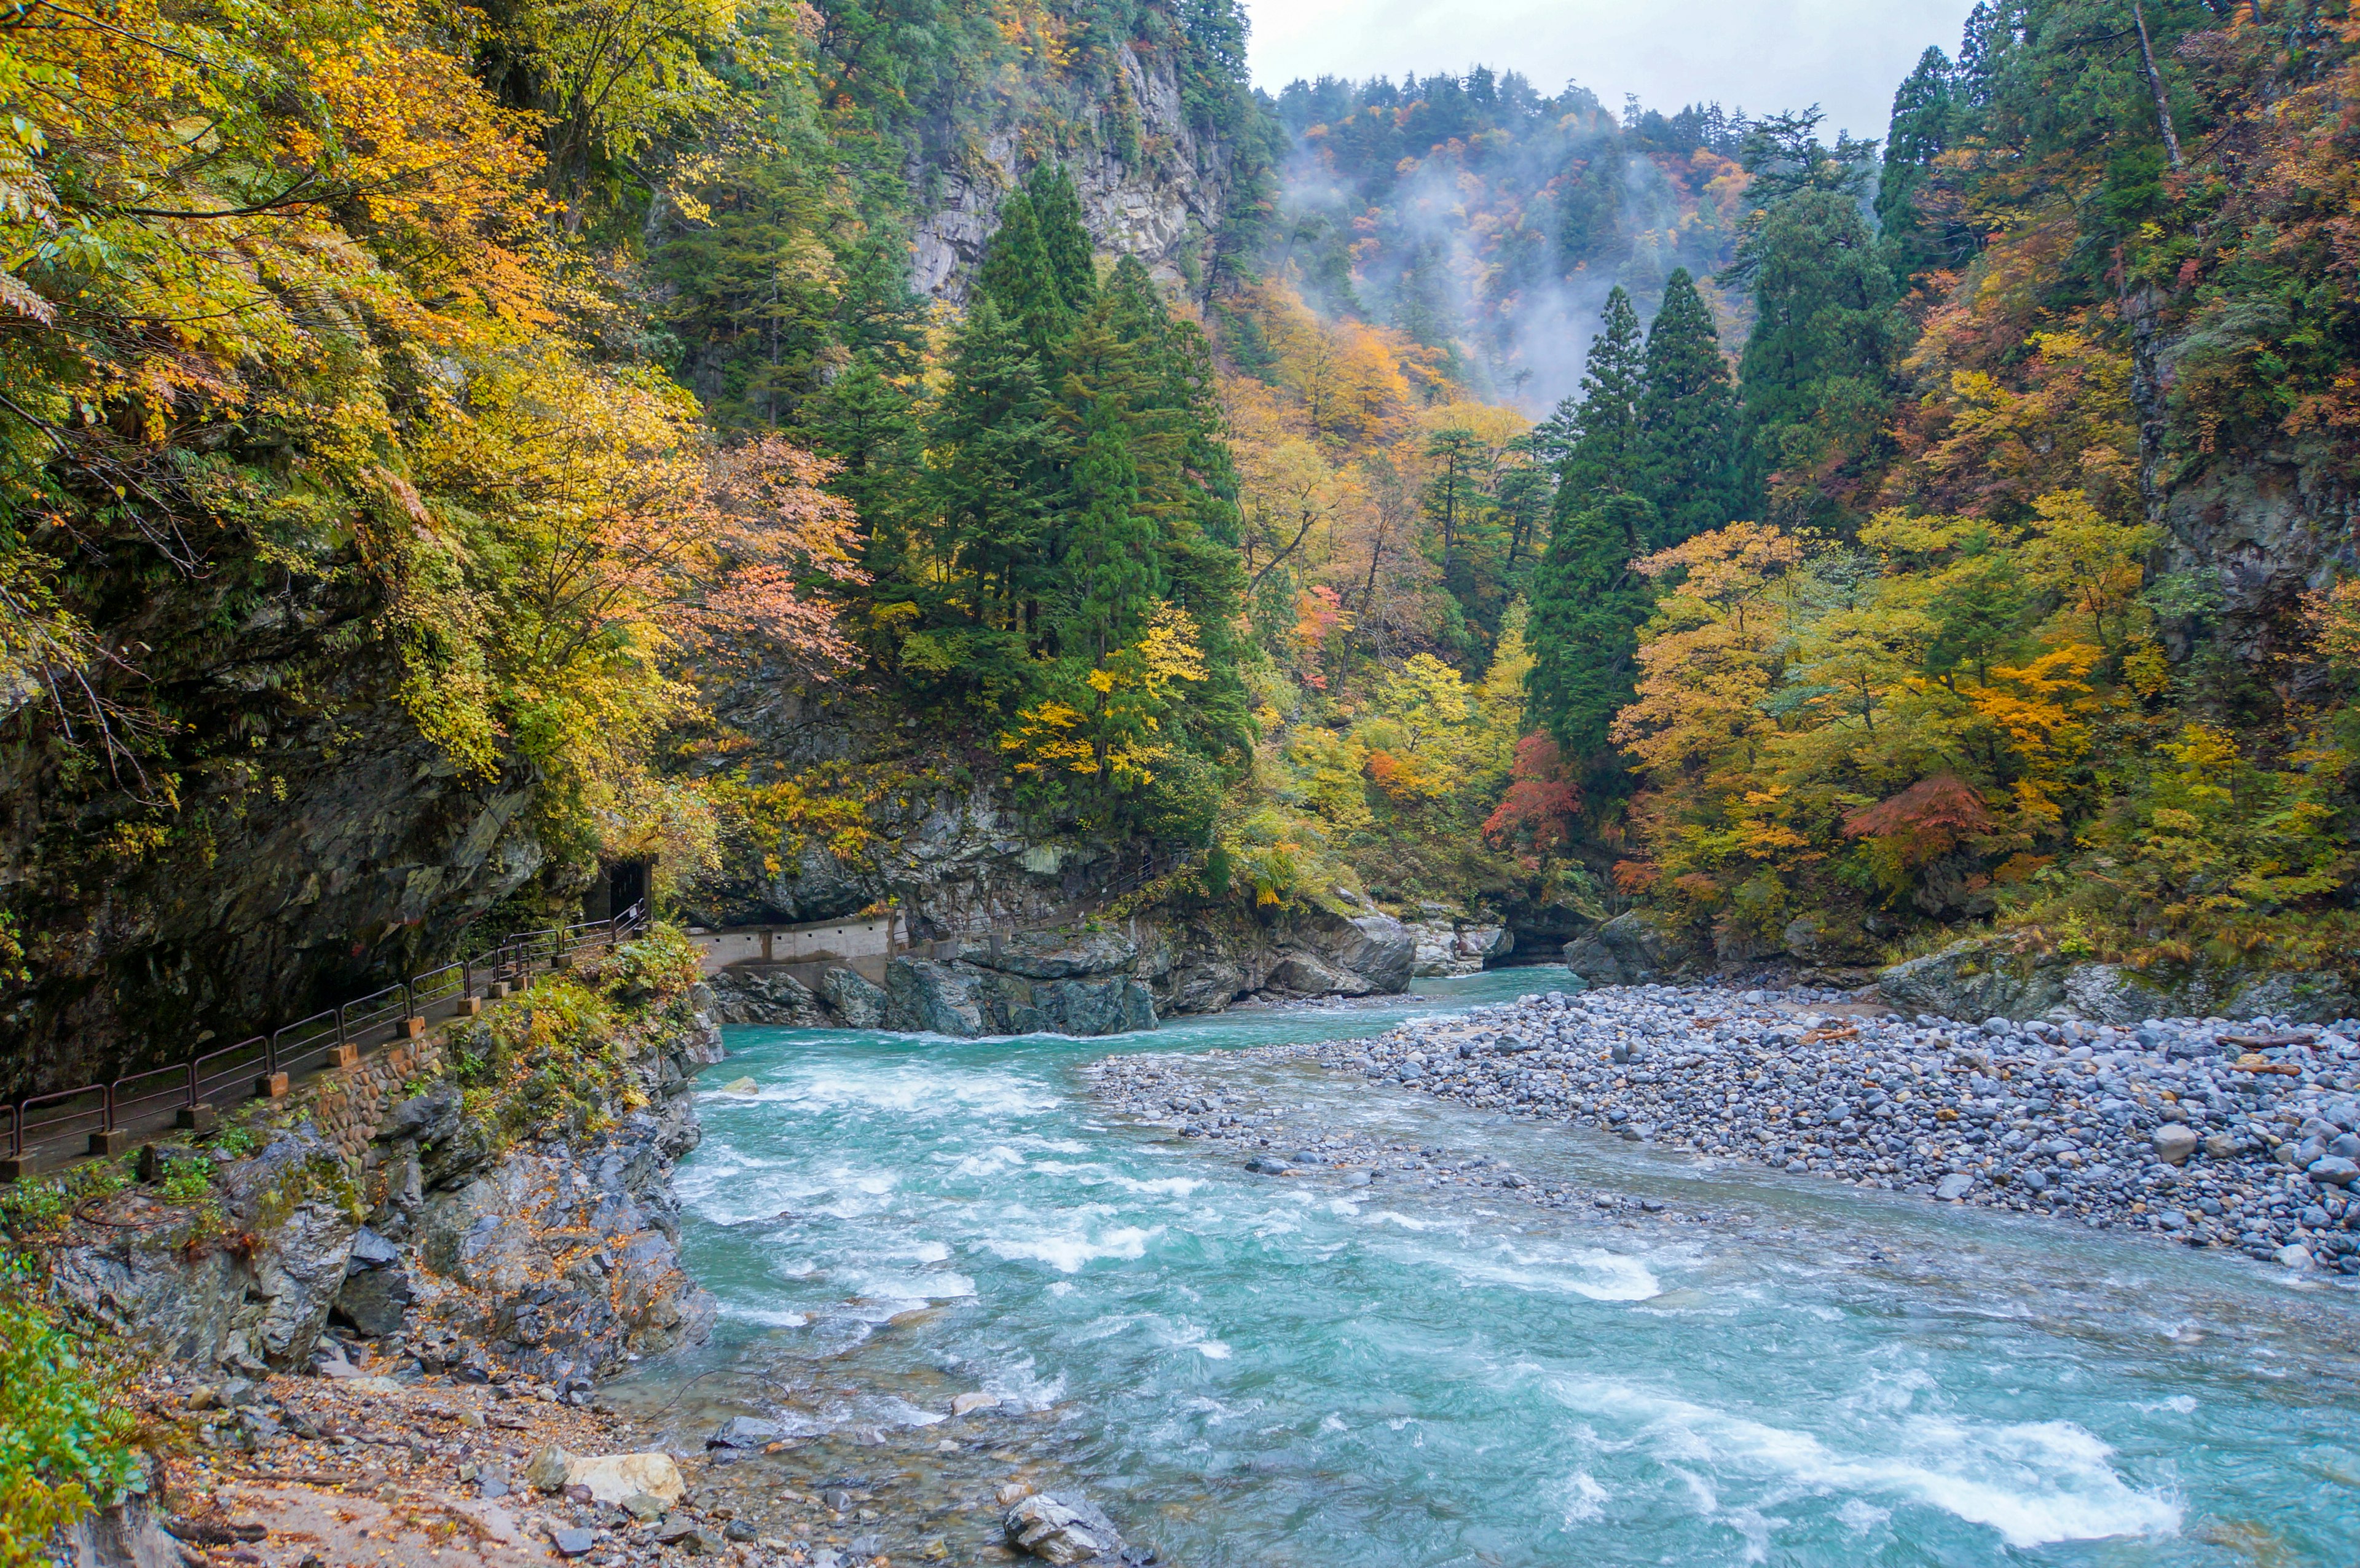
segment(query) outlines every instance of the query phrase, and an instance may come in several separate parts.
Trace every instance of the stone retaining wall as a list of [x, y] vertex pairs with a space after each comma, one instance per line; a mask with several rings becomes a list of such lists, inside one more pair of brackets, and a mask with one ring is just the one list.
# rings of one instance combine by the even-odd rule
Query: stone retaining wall
[[326, 1140], [336, 1148], [349, 1168], [358, 1168], [390, 1108], [407, 1097], [403, 1086], [420, 1078], [440, 1075], [446, 1059], [441, 1033], [397, 1044], [350, 1067], [333, 1071], [290, 1096], [300, 1110], [303, 1100], [310, 1100], [308, 1114]]

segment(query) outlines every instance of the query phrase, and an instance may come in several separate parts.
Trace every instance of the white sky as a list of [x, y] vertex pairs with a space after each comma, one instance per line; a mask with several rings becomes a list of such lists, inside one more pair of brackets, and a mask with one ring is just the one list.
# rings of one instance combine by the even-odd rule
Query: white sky
[[1954, 56], [1971, 0], [1691, 0], [1671, 5], [1596, 0], [1243, 0], [1253, 24], [1250, 60], [1255, 84], [1273, 93], [1295, 77], [1429, 74], [1483, 64], [1524, 72], [1543, 93], [1553, 93], [1571, 78], [1619, 112], [1625, 92], [1636, 93], [1646, 106], [1670, 113], [1688, 102], [1712, 101], [1755, 114], [1820, 104], [1828, 111], [1822, 132], [1883, 137], [1894, 90], [1929, 43]]

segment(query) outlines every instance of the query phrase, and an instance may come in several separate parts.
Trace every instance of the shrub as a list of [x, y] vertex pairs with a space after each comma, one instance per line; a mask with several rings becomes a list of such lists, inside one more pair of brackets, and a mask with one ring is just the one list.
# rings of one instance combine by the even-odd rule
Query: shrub
[[39, 1299], [38, 1278], [27, 1261], [0, 1258], [0, 1568], [28, 1568], [46, 1560], [43, 1545], [53, 1531], [118, 1498], [141, 1477], [141, 1465], [131, 1441], [136, 1423], [127, 1410], [108, 1406], [87, 1364], [90, 1347], [59, 1323]]

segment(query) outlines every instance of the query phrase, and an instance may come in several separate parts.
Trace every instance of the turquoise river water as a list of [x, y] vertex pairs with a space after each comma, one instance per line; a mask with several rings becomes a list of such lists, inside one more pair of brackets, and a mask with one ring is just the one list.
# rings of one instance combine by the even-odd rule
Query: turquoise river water
[[[1433, 984], [1379, 1007], [1229, 1015], [1115, 1040], [950, 1040], [742, 1028], [699, 1087], [705, 1141], [679, 1172], [688, 1264], [722, 1301], [721, 1331], [701, 1362], [739, 1401], [822, 1442], [849, 1431], [925, 1453], [940, 1434], [1020, 1427], [1126, 1529], [1175, 1564], [1380, 1568], [1452, 1564], [2360, 1564], [2360, 1300], [2240, 1259], [1680, 1157], [1581, 1132], [1512, 1122], [1302, 1064], [1240, 1069], [1238, 1087], [1256, 1099], [1459, 1152], [1502, 1155], [1524, 1174], [1666, 1202], [1666, 1215], [1633, 1225], [1386, 1179], [1366, 1189], [1248, 1174], [1238, 1146], [1199, 1143], [1107, 1114], [1087, 1095], [1077, 1070], [1111, 1051], [1184, 1051], [1371, 1033], [1415, 1011], [1449, 1010], [1546, 986], [1550, 971], [1513, 971]], [[995, 1428], [944, 1419], [954, 1392], [1000, 1395]], [[717, 1092], [746, 1074], [759, 1097]]]

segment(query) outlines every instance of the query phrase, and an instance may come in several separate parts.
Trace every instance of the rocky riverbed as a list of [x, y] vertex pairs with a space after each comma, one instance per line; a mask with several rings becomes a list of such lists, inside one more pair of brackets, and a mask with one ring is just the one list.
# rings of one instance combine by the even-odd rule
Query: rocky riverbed
[[[1784, 1171], [2240, 1251], [2297, 1269], [2360, 1274], [2360, 1023], [2287, 1029], [2273, 1019], [2173, 1018], [2121, 1026], [1992, 1019], [1981, 1025], [1897, 1013], [1847, 993], [1644, 985], [1531, 996], [1446, 1018], [1414, 1019], [1373, 1039], [1262, 1047], [1227, 1054], [1234, 1062], [1311, 1057], [1330, 1069], [1482, 1108], [1577, 1126], [1715, 1160], [1748, 1160]], [[1570, 1187], [1540, 1187], [1477, 1156], [1437, 1165], [1416, 1150], [1233, 1102], [1222, 1089], [1220, 1056], [1113, 1058], [1094, 1070], [1099, 1096], [1113, 1108], [1251, 1150], [1249, 1167], [1274, 1175], [1330, 1171], [1350, 1183], [1406, 1180], [1501, 1188], [1548, 1207], [1579, 1208], [1592, 1200]]]

